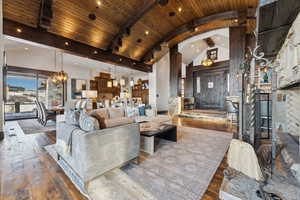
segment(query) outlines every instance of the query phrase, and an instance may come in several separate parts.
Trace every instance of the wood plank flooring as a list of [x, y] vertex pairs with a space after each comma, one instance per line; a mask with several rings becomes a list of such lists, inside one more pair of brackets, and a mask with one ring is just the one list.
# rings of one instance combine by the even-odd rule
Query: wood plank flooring
[[[27, 200], [31, 199], [36, 200], [87, 200], [84, 196], [80, 194], [76, 188], [56, 163], [47, 153], [43, 148], [44, 146], [55, 143], [55, 132], [28, 135], [24, 135], [18, 126], [16, 121], [12, 121], [7, 129], [5, 139], [0, 142], [0, 200]], [[205, 200], [218, 199], [218, 194], [223, 176], [223, 171], [226, 167], [226, 159], [225, 157], [220, 166], [202, 199]], [[225, 125], [216, 124], [207, 122], [195, 122], [188, 118], [175, 118], [172, 122], [175, 124], [201, 128], [210, 128], [215, 130], [228, 131], [228, 127]], [[8, 136], [8, 134], [14, 132], [17, 136]]]

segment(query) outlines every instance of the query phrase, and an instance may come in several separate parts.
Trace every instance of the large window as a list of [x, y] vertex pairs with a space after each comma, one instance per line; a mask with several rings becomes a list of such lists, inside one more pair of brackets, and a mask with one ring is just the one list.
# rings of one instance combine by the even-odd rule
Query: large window
[[7, 120], [27, 118], [32, 118], [36, 117], [36, 109], [35, 100], [37, 99], [45, 104], [47, 108], [51, 108], [53, 106], [63, 105], [63, 88], [62, 84], [55, 84], [50, 81], [49, 77], [50, 73], [43, 72], [32, 70], [27, 69], [19, 68], [15, 71], [9, 68], [5, 73], [5, 119]]

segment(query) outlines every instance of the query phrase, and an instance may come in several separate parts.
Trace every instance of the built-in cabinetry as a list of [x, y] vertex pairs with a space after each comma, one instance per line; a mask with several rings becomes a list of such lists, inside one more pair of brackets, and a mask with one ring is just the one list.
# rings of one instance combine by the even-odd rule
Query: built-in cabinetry
[[148, 104], [149, 102], [149, 90], [148, 86], [149, 84], [148, 80], [140, 80], [138, 84], [135, 84], [133, 88], [132, 89], [132, 97], [135, 98], [141, 98], [141, 99], [144, 104]]
[[[113, 79], [112, 79], [110, 74], [106, 73], [101, 73], [100, 72], [99, 77], [95, 77], [95, 80], [91, 80], [90, 82], [90, 86], [91, 90], [97, 90], [98, 92], [98, 100], [104, 100], [100, 98], [111, 98], [115, 96], [120, 96], [120, 89], [119, 85], [116, 87], [113, 86]], [[109, 81], [110, 83], [110, 84], [108, 83]]]
[[293, 24], [283, 45], [280, 51], [279, 52], [275, 62], [275, 68], [274, 68], [277, 73], [277, 87], [280, 88], [284, 88], [292, 86], [292, 85], [300, 83], [300, 15], [299, 15]]

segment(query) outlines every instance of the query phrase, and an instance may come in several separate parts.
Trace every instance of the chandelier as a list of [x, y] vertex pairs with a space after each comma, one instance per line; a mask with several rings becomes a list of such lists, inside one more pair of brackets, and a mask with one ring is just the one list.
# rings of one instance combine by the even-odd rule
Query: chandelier
[[[51, 78], [52, 82], [57, 83], [62, 83], [66, 81], [67, 81], [68, 77], [68, 75], [65, 71], [64, 73], [63, 67], [64, 63], [63, 65], [63, 53], [61, 53], [61, 71], [59, 72], [54, 73]], [[56, 70], [56, 65], [57, 61], [56, 56], [57, 56], [56, 54], [56, 50], [55, 53], [55, 68]]]
[[206, 58], [206, 59], [202, 61], [202, 65], [207, 67], [212, 65], [214, 62], [212, 59], [208, 58]]

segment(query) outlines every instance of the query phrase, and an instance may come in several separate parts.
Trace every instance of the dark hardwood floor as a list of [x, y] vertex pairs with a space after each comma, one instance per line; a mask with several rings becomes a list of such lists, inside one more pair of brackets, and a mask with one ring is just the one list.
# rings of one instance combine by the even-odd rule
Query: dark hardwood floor
[[[82, 195], [80, 193], [52, 158], [47, 153], [43, 147], [47, 145], [55, 143], [55, 132], [24, 135], [16, 124], [18, 122], [12, 121], [14, 122], [7, 122], [11, 125], [7, 127], [6, 136], [4, 140], [0, 142], [0, 200], [28, 200], [26, 199], [43, 200], [85, 200], [86, 198]], [[226, 167], [226, 156], [222, 162], [202, 199], [205, 200], [218, 199], [218, 194], [221, 184], [223, 176], [223, 171]], [[224, 124], [196, 121], [189, 118], [174, 118], [173, 122], [174, 124], [187, 126], [198, 128], [208, 128], [223, 131], [229, 131], [230, 129]], [[9, 136], [7, 135], [12, 132], [16, 132], [16, 136]]]
[[47, 153], [43, 148], [44, 146], [55, 143], [55, 132], [44, 134], [46, 133], [27, 135], [22, 134], [21, 130], [18, 130], [18, 127], [12, 124], [8, 129], [13, 129], [17, 136], [8, 136], [8, 131], [6, 132], [6, 136], [4, 140], [0, 142], [0, 184], [1, 182], [0, 197], [1, 200], [25, 200], [29, 199], [40, 200], [56, 200], [60, 199], [69, 200], [82, 200], [86, 199], [79, 192], [52, 158]]

